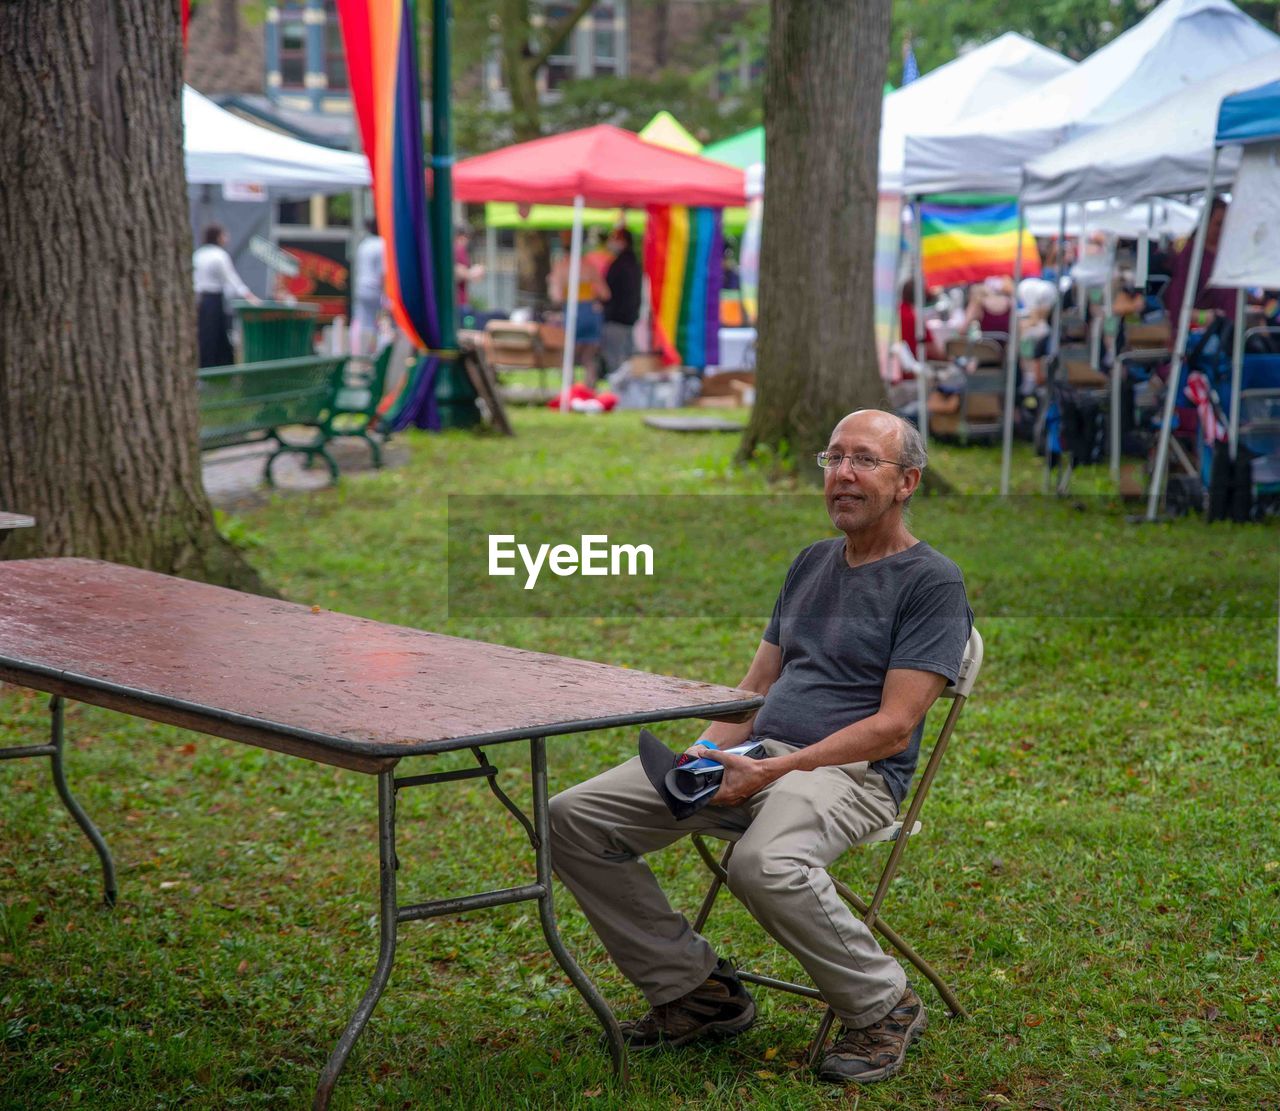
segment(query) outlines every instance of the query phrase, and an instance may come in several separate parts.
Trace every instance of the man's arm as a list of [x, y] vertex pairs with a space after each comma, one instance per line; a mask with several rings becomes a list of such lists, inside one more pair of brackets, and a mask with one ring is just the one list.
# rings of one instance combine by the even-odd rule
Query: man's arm
[[[762, 639], [745, 678], [737, 685], [741, 688], [762, 695], [766, 694], [781, 673], [781, 648]], [[713, 722], [703, 732], [703, 737], [714, 742], [723, 748], [730, 747], [745, 742], [751, 734], [756, 714], [753, 713], [746, 721], [738, 723], [722, 722]]]
[[[714, 805], [733, 806], [739, 804], [790, 771], [807, 771], [823, 767], [863, 761], [874, 762], [894, 755], [908, 748], [913, 731], [946, 685], [946, 677], [931, 672], [903, 669], [887, 671], [880, 709], [875, 714], [836, 731], [817, 743], [781, 756], [757, 760], [696, 747], [691, 750], [695, 755], [705, 756], [722, 764], [726, 770], [721, 786], [713, 800]], [[721, 743], [708, 729], [707, 738]], [[744, 726], [727, 726], [738, 731]], [[746, 739], [749, 729], [740, 738]]]

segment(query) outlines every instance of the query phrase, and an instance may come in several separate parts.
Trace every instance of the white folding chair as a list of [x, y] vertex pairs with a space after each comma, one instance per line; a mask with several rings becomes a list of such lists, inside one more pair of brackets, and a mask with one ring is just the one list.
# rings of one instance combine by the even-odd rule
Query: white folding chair
[[[886, 941], [932, 983], [953, 1016], [968, 1016], [954, 992], [928, 961], [883, 920], [880, 910], [891, 883], [896, 874], [908, 841], [921, 832], [920, 814], [964, 705], [973, 690], [983, 659], [983, 640], [975, 627], [971, 633], [957, 681], [945, 688], [940, 697], [951, 699], [951, 704], [910, 800], [905, 817], [862, 838], [857, 844], [891, 843], [891, 850], [872, 898], [868, 902], [841, 881], [832, 877], [838, 894], [862, 916], [866, 925], [880, 933]], [[696, 931], [702, 932], [719, 892], [727, 883], [727, 868], [737, 835], [727, 830], [722, 833], [697, 833], [692, 838], [695, 848], [714, 877], [693, 924]], [[816, 988], [739, 970], [740, 980], [819, 1000], [823, 999]], [[828, 1006], [809, 1047], [809, 1062], [816, 1066], [822, 1056], [835, 1016]], [[730, 842], [718, 861], [706, 841], [708, 835]]]

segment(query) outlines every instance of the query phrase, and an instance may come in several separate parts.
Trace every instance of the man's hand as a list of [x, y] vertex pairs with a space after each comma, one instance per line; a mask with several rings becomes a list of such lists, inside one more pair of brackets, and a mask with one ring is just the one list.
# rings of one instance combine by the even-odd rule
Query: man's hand
[[767, 786], [777, 777], [766, 765], [766, 761], [695, 745], [687, 750], [687, 754], [695, 758], [706, 757], [722, 765], [725, 770], [719, 788], [712, 797], [711, 805], [722, 806], [738, 806]]

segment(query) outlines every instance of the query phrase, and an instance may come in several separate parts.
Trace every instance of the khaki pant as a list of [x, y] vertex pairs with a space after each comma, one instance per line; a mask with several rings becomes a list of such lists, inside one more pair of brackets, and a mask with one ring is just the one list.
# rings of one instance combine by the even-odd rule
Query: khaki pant
[[[760, 924], [798, 960], [840, 1019], [855, 1028], [883, 1019], [903, 995], [906, 980], [901, 965], [884, 953], [866, 926], [839, 897], [826, 869], [860, 838], [894, 821], [897, 807], [881, 777], [864, 762], [787, 774], [736, 808], [709, 806], [678, 822], [661, 802], [636, 758], [553, 797], [549, 808], [555, 872], [577, 899], [616, 964], [654, 1006], [674, 1000], [703, 982], [718, 960], [712, 948], [669, 903], [642, 857], [696, 831], [727, 830], [738, 840], [728, 868], [730, 889]], [[792, 747], [774, 740], [765, 741], [770, 756], [790, 752]]]

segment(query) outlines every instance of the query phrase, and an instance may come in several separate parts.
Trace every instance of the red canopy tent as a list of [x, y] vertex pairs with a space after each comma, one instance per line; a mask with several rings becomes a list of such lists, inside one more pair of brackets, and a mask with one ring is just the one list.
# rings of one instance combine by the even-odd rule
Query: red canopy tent
[[518, 203], [571, 204], [581, 197], [585, 204], [601, 207], [642, 207], [649, 204], [680, 204], [694, 206], [733, 206], [745, 203], [745, 174], [739, 169], [651, 144], [630, 132], [606, 124], [597, 126], [526, 142], [461, 161], [454, 167], [453, 180], [456, 200], [467, 202], [505, 201]]
[[[454, 198], [469, 203], [504, 201], [525, 204], [573, 204], [574, 212], [568, 288], [573, 291], [579, 285], [582, 234], [583, 206], [640, 208], [652, 204], [726, 207], [745, 203], [745, 176], [742, 170], [646, 142], [633, 133], [608, 125], [597, 126], [535, 140], [463, 160], [453, 168]], [[577, 299], [571, 296], [567, 302], [561, 407], [568, 408], [568, 391], [572, 384], [577, 313]]]

